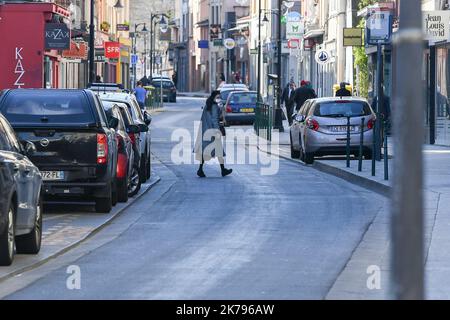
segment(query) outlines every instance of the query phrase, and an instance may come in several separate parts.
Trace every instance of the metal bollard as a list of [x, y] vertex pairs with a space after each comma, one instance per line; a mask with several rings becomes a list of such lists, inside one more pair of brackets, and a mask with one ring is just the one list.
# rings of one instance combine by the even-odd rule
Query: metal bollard
[[361, 172], [362, 170], [363, 151], [364, 138], [364, 134], [365, 118], [363, 118], [361, 119], [360, 136], [359, 154], [358, 165], [358, 171]]
[[376, 141], [376, 131], [374, 126], [372, 129], [373, 138], [372, 145], [372, 176], [375, 176], [376, 174], [376, 166], [375, 159]]
[[389, 176], [388, 159], [389, 161], [388, 152], [388, 147], [387, 130], [387, 121], [384, 121], [384, 178], [385, 180], [389, 180]]
[[350, 117], [347, 117], [347, 132], [346, 149], [346, 165], [348, 169], [350, 166], [350, 141], [351, 137], [350, 132]]

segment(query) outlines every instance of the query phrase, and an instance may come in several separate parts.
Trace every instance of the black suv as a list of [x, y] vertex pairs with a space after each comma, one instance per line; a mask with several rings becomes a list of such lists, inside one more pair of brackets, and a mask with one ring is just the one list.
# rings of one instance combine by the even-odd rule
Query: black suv
[[88, 90], [19, 89], [17, 90], [7, 90], [0, 99], [0, 112], [6, 117], [13, 127], [21, 141], [29, 141], [35, 144], [37, 151], [29, 158], [40, 169], [44, 183], [43, 191], [45, 200], [66, 203], [74, 201], [86, 200], [90, 203], [95, 202], [96, 211], [106, 213], [111, 210], [116, 194], [115, 177], [117, 165], [117, 144], [114, 131], [109, 126], [106, 115], [98, 98], [92, 91]]

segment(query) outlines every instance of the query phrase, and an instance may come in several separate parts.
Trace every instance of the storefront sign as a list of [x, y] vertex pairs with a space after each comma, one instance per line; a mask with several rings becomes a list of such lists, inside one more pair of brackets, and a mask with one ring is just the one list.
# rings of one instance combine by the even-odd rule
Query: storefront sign
[[105, 57], [111, 59], [119, 59], [120, 57], [120, 43], [118, 42], [106, 42], [104, 43], [105, 53]]
[[54, 49], [55, 50], [59, 50], [70, 49], [70, 44], [71, 34], [69, 29], [66, 24], [62, 23], [47, 23], [45, 26], [45, 31], [44, 35], [45, 43], [45, 49], [50, 50]]
[[449, 40], [450, 30], [450, 11], [440, 11], [423, 11], [423, 27], [424, 31], [425, 39], [431, 41], [429, 42], [434, 42], [445, 41]]
[[77, 42], [71, 41], [70, 49], [68, 50], [64, 50], [61, 55], [65, 58], [72, 59], [78, 59], [87, 60], [88, 56], [88, 50], [87, 43], [83, 42]]
[[116, 27], [117, 31], [122, 31], [126, 32], [130, 30], [130, 26], [127, 24], [117, 24]]
[[367, 41], [369, 45], [383, 44], [387, 44], [390, 42], [392, 33], [392, 13], [389, 9], [383, 8], [377, 8], [373, 9], [369, 9], [369, 15], [366, 22], [366, 27]]
[[304, 27], [302, 19], [300, 13], [296, 12], [291, 12], [287, 15], [286, 20], [286, 39], [300, 39], [303, 37], [304, 33]]
[[213, 46], [218, 47], [222, 47], [223, 45], [223, 39], [215, 39], [213, 42]]
[[198, 43], [198, 48], [203, 49], [208, 49], [209, 45], [209, 41], [207, 40], [199, 40]]
[[315, 59], [318, 64], [322, 65], [327, 64], [330, 60], [331, 56], [329, 52], [326, 50], [325, 50], [321, 49], [323, 50], [318, 50], [315, 55]]

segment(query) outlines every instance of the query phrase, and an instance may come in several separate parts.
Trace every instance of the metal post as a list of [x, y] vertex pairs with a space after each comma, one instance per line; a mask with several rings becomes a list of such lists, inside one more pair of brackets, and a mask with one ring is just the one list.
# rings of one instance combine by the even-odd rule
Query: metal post
[[383, 96], [382, 81], [383, 68], [382, 59], [382, 47], [379, 42], [377, 45], [377, 94], [376, 115], [377, 117], [375, 123], [375, 128], [374, 132], [376, 136], [375, 143], [375, 153], [374, 151], [376, 161], [381, 161], [381, 119], [380, 114], [383, 109], [383, 104], [384, 100]]
[[422, 20], [417, 18], [421, 16], [421, 0], [409, 0], [400, 2], [400, 18], [399, 30], [394, 38], [394, 54], [397, 55], [394, 76], [393, 110], [395, 147], [393, 193], [391, 212], [392, 221], [391, 226], [391, 238], [392, 286], [391, 290], [394, 299], [411, 299], [415, 300], [424, 298], [424, 261], [423, 216], [423, 165], [422, 152], [423, 130], [423, 106], [425, 102], [423, 92], [417, 85], [416, 79], [421, 79], [423, 73], [421, 67], [423, 56]]
[[348, 169], [350, 166], [350, 144], [351, 140], [350, 129], [350, 118], [348, 115], [347, 120], [347, 129], [346, 146], [346, 165]]
[[89, 37], [89, 82], [94, 84], [96, 76], [95, 67], [95, 33], [94, 18], [95, 2], [94, 0], [90, 0], [90, 16]]
[[359, 152], [358, 163], [358, 171], [361, 172], [362, 170], [363, 151], [364, 138], [364, 134], [365, 118], [363, 118], [361, 119], [360, 136]]
[[278, 85], [276, 91], [276, 95], [277, 95], [275, 111], [274, 128], [280, 132], [284, 132], [284, 128], [282, 119], [281, 98], [282, 78], [281, 80], [282, 72], [282, 36], [281, 29], [282, 25], [281, 22], [281, 18], [282, 0], [278, 0], [278, 4], [277, 23], [277, 71]]
[[154, 62], [153, 57], [153, 42], [154, 38], [153, 31], [153, 22], [154, 16], [152, 13], [151, 17], [150, 26], [150, 78], [154, 77], [153, 76], [153, 66]]
[[385, 180], [389, 180], [388, 161], [389, 158], [388, 153], [388, 140], [386, 132], [387, 128], [387, 121], [384, 121], [384, 143], [383, 142], [384, 148], [384, 157], [383, 155], [384, 163], [384, 178]]
[[258, 54], [257, 71], [258, 69], [257, 76], [257, 101], [262, 102], [260, 99], [261, 95], [261, 8], [261, 0], [259, 0], [259, 4], [258, 7], [259, 11], [258, 18]]
[[[144, 77], [147, 78], [147, 38], [145, 34], [144, 35]], [[145, 24], [144, 25], [145, 27]]]
[[[376, 161], [375, 157], [376, 143], [376, 134], [375, 125], [374, 123], [374, 127], [372, 129], [372, 166], [372, 176], [375, 176], [376, 174]], [[376, 123], [377, 120], [375, 120], [375, 123]]]
[[160, 86], [160, 108], [163, 108], [163, 81], [161, 77]]

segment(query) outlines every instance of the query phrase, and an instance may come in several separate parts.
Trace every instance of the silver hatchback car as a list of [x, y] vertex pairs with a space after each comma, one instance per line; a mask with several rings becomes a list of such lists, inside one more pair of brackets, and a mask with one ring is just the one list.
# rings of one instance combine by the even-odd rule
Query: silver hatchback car
[[357, 155], [359, 151], [362, 118], [364, 118], [363, 137], [363, 154], [366, 159], [372, 158], [372, 150], [373, 128], [377, 117], [366, 100], [361, 98], [345, 97], [346, 98], [333, 97], [331, 98], [321, 98], [309, 100], [305, 102], [298, 112], [293, 115], [293, 123], [290, 129], [291, 153], [291, 158], [299, 158], [307, 164], [313, 164], [315, 156], [336, 155], [342, 155], [346, 153], [347, 137], [347, 119], [350, 118], [350, 153]]

